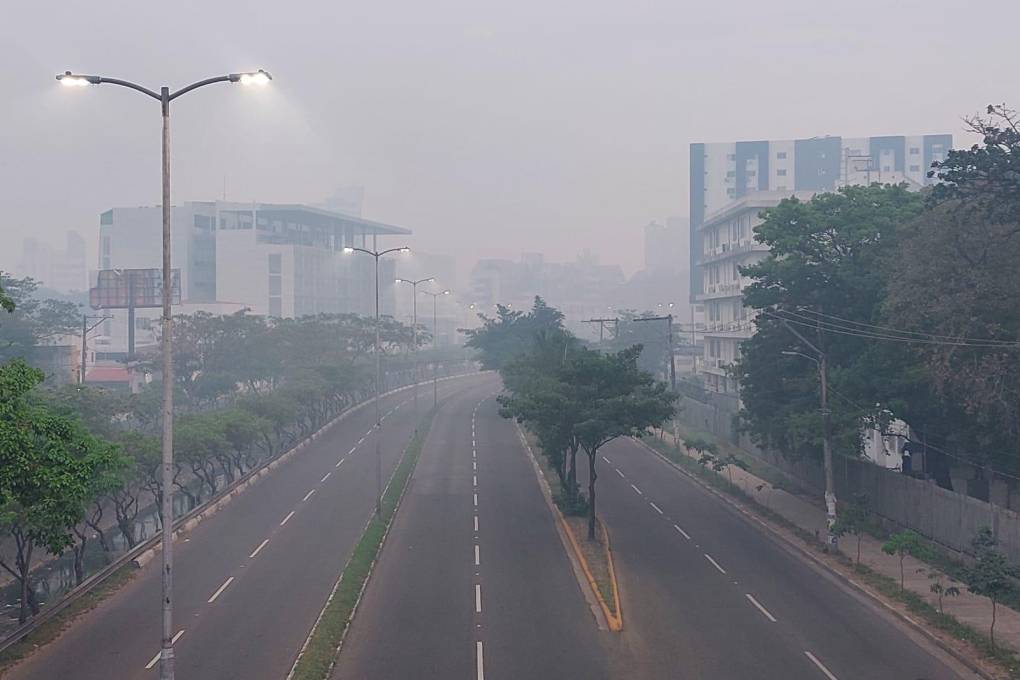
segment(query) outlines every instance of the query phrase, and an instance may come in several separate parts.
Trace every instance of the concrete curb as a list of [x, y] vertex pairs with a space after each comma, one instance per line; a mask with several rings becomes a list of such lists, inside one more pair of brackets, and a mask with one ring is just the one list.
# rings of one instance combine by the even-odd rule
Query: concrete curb
[[623, 629], [622, 610], [612, 554], [609, 544], [609, 533], [604, 524], [599, 520], [606, 540], [605, 548], [612, 588], [617, 606], [614, 614], [600, 593], [589, 565], [561, 511], [553, 502], [551, 489], [541, 470], [532, 448], [528, 442], [519, 424], [515, 422], [523, 448], [527, 451], [548, 509], [554, 518], [554, 524], [572, 566], [576, 578], [594, 616], [599, 630], [618, 632]]
[[738, 513], [747, 521], [753, 522], [765, 529], [769, 537], [807, 561], [838, 584], [898, 619], [976, 675], [985, 680], [995, 680], [994, 676], [990, 675], [978, 664], [944, 641], [923, 623], [903, 612], [870, 587], [834, 569], [806, 547], [797, 542], [740, 503], [712, 487], [674, 462], [652, 447], [637, 438], [630, 439], [651, 453], [670, 468], [693, 482], [698, 486], [716, 497]]

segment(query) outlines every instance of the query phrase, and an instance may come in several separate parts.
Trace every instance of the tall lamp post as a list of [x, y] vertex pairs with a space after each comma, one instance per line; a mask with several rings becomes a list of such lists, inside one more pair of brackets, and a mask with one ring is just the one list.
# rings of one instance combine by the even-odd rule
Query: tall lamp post
[[172, 558], [173, 516], [173, 365], [171, 349], [172, 317], [172, 282], [170, 229], [171, 209], [170, 186], [170, 103], [179, 97], [204, 86], [222, 82], [265, 86], [273, 79], [268, 72], [260, 69], [254, 72], [236, 73], [214, 77], [195, 82], [173, 92], [165, 85], [158, 92], [128, 81], [104, 76], [75, 74], [69, 71], [55, 77], [65, 87], [81, 87], [104, 84], [117, 85], [131, 89], [160, 101], [162, 124], [162, 324], [161, 328], [162, 380], [162, 447], [161, 480], [162, 502], [161, 506], [162, 546], [162, 637], [160, 657], [160, 680], [174, 680], [173, 622], [173, 562]]
[[[452, 292], [448, 289], [435, 293], [428, 291], [421, 291], [433, 298], [433, 350], [437, 349], [437, 302], [440, 296], [448, 295]], [[437, 405], [437, 379], [438, 365], [434, 356], [433, 375], [433, 381], [434, 409]]]
[[414, 363], [413, 396], [414, 407], [417, 425], [418, 405], [418, 364], [417, 355], [418, 351], [417, 340], [417, 286], [420, 284], [435, 281], [434, 277], [430, 277], [416, 280], [410, 280], [396, 277], [395, 282], [408, 284], [412, 286], [412, 348]]
[[407, 246], [377, 251], [364, 248], [348, 246], [343, 248], [343, 253], [348, 254], [357, 252], [373, 256], [375, 263], [375, 337], [374, 343], [375, 365], [375, 396], [376, 462], [376, 517], [381, 516], [382, 480], [381, 449], [381, 425], [382, 421], [380, 413], [381, 375], [381, 364], [380, 349], [379, 262], [381, 257], [393, 253], [406, 253], [411, 251]]

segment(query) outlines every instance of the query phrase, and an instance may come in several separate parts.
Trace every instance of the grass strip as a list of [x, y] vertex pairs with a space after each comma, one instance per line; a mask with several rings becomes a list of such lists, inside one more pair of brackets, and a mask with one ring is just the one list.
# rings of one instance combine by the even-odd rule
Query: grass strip
[[100, 584], [77, 598], [59, 613], [24, 637], [18, 642], [0, 653], [0, 677], [19, 661], [57, 638], [75, 619], [93, 609], [131, 580], [139, 570], [132, 562], [128, 562], [108, 577]]
[[1014, 650], [1000, 642], [993, 645], [988, 634], [961, 621], [950, 614], [942, 614], [923, 597], [911, 590], [901, 589], [898, 580], [875, 571], [866, 565], [856, 565], [852, 559], [840, 552], [833, 553], [819, 537], [795, 524], [778, 513], [763, 505], [737, 485], [731, 483], [723, 475], [707, 468], [670, 445], [652, 436], [641, 440], [685, 470], [701, 479], [714, 488], [732, 497], [747, 510], [798, 537], [830, 568], [846, 576], [853, 576], [886, 598], [900, 604], [930, 627], [963, 644], [972, 656], [992, 664], [1012, 680], [1020, 680], [1020, 658]]
[[419, 458], [435, 413], [433, 408], [426, 416], [405, 450], [401, 460], [391, 477], [383, 494], [380, 516], [372, 515], [341, 574], [338, 584], [327, 603], [289, 677], [295, 680], [326, 680], [332, 671], [345, 635], [377, 558], [408, 481]]

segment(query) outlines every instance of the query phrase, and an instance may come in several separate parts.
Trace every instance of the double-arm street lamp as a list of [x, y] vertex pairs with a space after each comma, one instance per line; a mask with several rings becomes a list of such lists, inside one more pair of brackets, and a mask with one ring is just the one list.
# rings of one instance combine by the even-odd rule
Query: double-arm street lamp
[[222, 82], [261, 86], [267, 85], [271, 79], [270, 74], [262, 69], [252, 72], [234, 73], [198, 81], [173, 92], [164, 85], [158, 92], [125, 80], [103, 76], [75, 74], [69, 71], [55, 77], [65, 87], [79, 87], [104, 84], [119, 85], [149, 96], [160, 102], [162, 122], [162, 325], [161, 329], [162, 379], [162, 459], [161, 463], [162, 589], [162, 639], [160, 657], [160, 680], [174, 680], [173, 624], [173, 562], [172, 558], [173, 516], [173, 367], [171, 347], [172, 323], [172, 283], [170, 226], [171, 214], [170, 179], [170, 103], [181, 96], [204, 86]]
[[372, 256], [375, 261], [375, 334], [374, 348], [375, 360], [375, 402], [376, 476], [376, 515], [381, 517], [382, 481], [381, 448], [381, 429], [382, 421], [380, 411], [381, 373], [380, 338], [380, 313], [379, 262], [381, 257], [393, 253], [409, 253], [411, 249], [405, 246], [378, 251], [357, 247], [348, 246], [343, 248], [343, 253], [351, 254], [356, 252]]
[[418, 351], [417, 340], [417, 288], [418, 284], [433, 282], [435, 277], [422, 278], [424, 279], [413, 280], [398, 278], [394, 279], [396, 283], [404, 283], [412, 286], [412, 348], [414, 363], [413, 392], [413, 397], [416, 420], [417, 424], [418, 404], [418, 364], [417, 355]]
[[[432, 331], [433, 335], [433, 350], [437, 349], [437, 341], [438, 337], [437, 326], [437, 302], [439, 297], [451, 294], [452, 291], [447, 289], [440, 292], [421, 291], [433, 298], [433, 327]], [[437, 359], [434, 355], [433, 360], [433, 381], [434, 409], [437, 404], [437, 380], [438, 364]]]

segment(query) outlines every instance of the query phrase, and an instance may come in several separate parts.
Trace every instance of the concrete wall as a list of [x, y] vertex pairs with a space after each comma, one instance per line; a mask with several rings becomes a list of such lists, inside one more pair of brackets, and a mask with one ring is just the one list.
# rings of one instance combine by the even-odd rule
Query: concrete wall
[[[868, 461], [835, 457], [834, 466], [837, 499], [847, 500], [857, 493], [866, 493], [873, 513], [896, 526], [911, 529], [955, 551], [967, 553], [971, 551], [971, 541], [982, 527], [989, 527], [999, 542], [999, 546], [1013, 564], [1020, 564], [1020, 513], [1002, 506], [939, 487], [933, 480], [922, 480], [880, 467]], [[798, 480], [802, 486], [821, 497], [824, 490], [824, 475], [820, 462], [813, 460], [792, 461], [775, 452], [761, 450], [734, 427], [733, 416], [736, 411], [736, 399], [723, 395], [709, 394], [707, 403], [685, 396], [681, 400], [682, 410], [678, 418], [687, 427], [709, 433], [769, 462]]]

